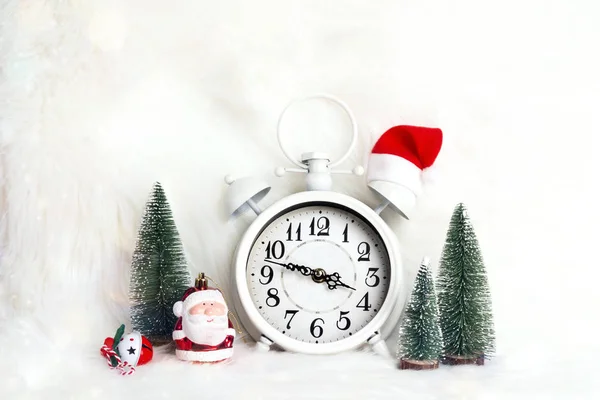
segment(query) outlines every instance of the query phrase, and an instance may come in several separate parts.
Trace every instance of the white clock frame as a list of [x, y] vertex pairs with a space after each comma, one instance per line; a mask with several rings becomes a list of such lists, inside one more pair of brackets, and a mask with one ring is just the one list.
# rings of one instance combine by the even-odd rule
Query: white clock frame
[[[301, 192], [290, 195], [278, 201], [260, 213], [242, 236], [233, 257], [233, 300], [240, 320], [252, 338], [265, 349], [274, 344], [285, 350], [309, 354], [332, 354], [355, 349], [367, 343], [371, 344], [376, 352], [389, 356], [384, 340], [396, 324], [403, 309], [402, 282], [402, 265], [401, 252], [395, 235], [389, 227], [373, 209], [358, 200], [347, 195], [331, 191], [318, 191]], [[301, 207], [310, 204], [319, 203], [348, 208], [369, 223], [379, 234], [388, 252], [390, 264], [390, 282], [388, 291], [382, 306], [373, 319], [363, 328], [351, 336], [332, 343], [308, 343], [295, 340], [281, 333], [263, 318], [253, 303], [248, 286], [246, 269], [251, 248], [262, 231], [272, 220], [285, 211]], [[393, 323], [392, 327], [386, 326]]]

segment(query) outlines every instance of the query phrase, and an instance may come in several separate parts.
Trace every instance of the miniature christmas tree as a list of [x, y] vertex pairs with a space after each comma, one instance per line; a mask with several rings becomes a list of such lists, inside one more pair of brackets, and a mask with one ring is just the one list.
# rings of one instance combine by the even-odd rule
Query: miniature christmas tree
[[449, 226], [441, 260], [438, 280], [440, 323], [444, 344], [442, 361], [447, 364], [468, 364], [475, 363], [483, 366], [484, 359], [492, 354], [495, 349], [495, 337], [492, 317], [490, 293], [487, 280], [485, 268], [478, 241], [464, 205], [460, 203], [455, 208]]
[[149, 339], [153, 344], [158, 345], [170, 342], [173, 330], [177, 319], [173, 312], [173, 306], [191, 284], [191, 277], [188, 270], [183, 248], [165, 193], [159, 183], [155, 183], [144, 213], [132, 261], [130, 284], [131, 318], [133, 330], [138, 331]]
[[437, 304], [434, 283], [429, 268], [429, 260], [424, 257], [417, 275], [411, 297], [406, 309], [400, 332], [398, 358], [400, 358], [400, 369], [438, 369], [439, 360], [442, 350], [442, 339], [440, 329]]

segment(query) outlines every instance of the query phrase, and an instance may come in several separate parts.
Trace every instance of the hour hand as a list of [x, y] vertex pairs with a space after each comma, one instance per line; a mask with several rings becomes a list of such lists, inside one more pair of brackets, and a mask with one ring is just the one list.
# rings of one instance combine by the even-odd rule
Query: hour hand
[[357, 290], [356, 289], [347, 285], [342, 282], [341, 282], [339, 273], [336, 272], [334, 273], [326, 276], [325, 281], [327, 284], [329, 289], [332, 290], [336, 288], [339, 286], [345, 287], [353, 290]]

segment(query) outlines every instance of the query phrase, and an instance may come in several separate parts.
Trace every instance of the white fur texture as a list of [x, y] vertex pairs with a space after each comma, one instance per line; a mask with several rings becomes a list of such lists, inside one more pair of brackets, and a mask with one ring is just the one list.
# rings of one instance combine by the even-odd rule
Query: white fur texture
[[[5, 0], [0, 2], [0, 147], [1, 151], [0, 398], [238, 398], [242, 399], [333, 398], [508, 399], [593, 398], [599, 391], [596, 369], [599, 292], [597, 258], [599, 213], [597, 188], [600, 87], [598, 50], [600, 12], [598, 2], [538, 0], [304, 1], [105, 0], [101, 1]], [[436, 182], [427, 186], [409, 223], [386, 209], [383, 215], [397, 233], [404, 250], [408, 288], [422, 255], [429, 255], [436, 267], [453, 205], [462, 200], [468, 205], [486, 260], [494, 303], [498, 356], [484, 367], [443, 368], [434, 372], [404, 372], [366, 351], [319, 358], [283, 353], [255, 354], [238, 340], [232, 365], [192, 366], [175, 360], [173, 349], [160, 349], [155, 360], [127, 378], [116, 375], [99, 355], [100, 345], [127, 317], [129, 263], [144, 203], [155, 179], [162, 183], [171, 203], [194, 275], [203, 270], [227, 292], [230, 255], [252, 214], [229, 223], [222, 207], [225, 174], [260, 176], [274, 186], [262, 206], [303, 188], [302, 175], [275, 178], [273, 168], [290, 165], [278, 149], [275, 128], [279, 113], [291, 99], [315, 92], [331, 93], [343, 99], [353, 109], [360, 128], [360, 144], [344, 168], [365, 164], [372, 143], [386, 130], [397, 123], [441, 127], [445, 140], [436, 165]], [[335, 156], [344, 152], [346, 122], [337, 110], [318, 102], [291, 110], [288, 144], [298, 152], [316, 149], [318, 137]], [[335, 188], [375, 206], [379, 200], [367, 189], [363, 178], [335, 175]]]

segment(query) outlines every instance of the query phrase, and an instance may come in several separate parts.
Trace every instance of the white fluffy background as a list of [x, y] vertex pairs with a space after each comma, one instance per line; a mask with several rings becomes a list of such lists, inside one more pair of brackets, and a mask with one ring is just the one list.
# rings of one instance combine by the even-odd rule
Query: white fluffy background
[[[242, 399], [331, 398], [513, 399], [598, 398], [598, 223], [598, 149], [600, 89], [598, 46], [600, 39], [600, 7], [596, 1], [513, 0], [491, 1], [314, 1], [4, 0], [0, 2], [0, 120], [2, 236], [0, 280], [0, 399], [50, 398], [238, 398]], [[362, 351], [327, 357], [311, 357], [281, 353], [258, 355], [239, 341], [232, 364], [206, 367], [182, 364], [166, 349], [131, 377], [121, 377], [106, 367], [98, 352], [103, 339], [128, 319], [127, 300], [129, 263], [142, 210], [153, 180], [163, 182], [189, 255], [192, 272], [204, 271], [227, 288], [231, 252], [252, 215], [228, 223], [222, 205], [225, 173], [260, 176], [274, 186], [263, 206], [302, 188], [302, 176], [274, 177], [273, 167], [289, 164], [277, 148], [275, 125], [280, 112], [290, 99], [314, 92], [327, 92], [343, 98], [354, 111], [360, 127], [360, 144], [344, 168], [366, 163], [369, 148], [383, 131], [397, 123], [439, 126], [446, 135], [434, 182], [428, 186], [410, 223], [386, 210], [383, 215], [397, 232], [403, 248], [408, 287], [421, 257], [427, 253], [437, 265], [451, 211], [457, 201], [467, 202], [486, 260], [494, 304], [498, 355], [484, 367], [441, 368], [433, 372], [401, 372], [391, 362]], [[315, 132], [326, 132], [326, 144], [333, 154], [342, 153], [344, 120], [318, 102], [310, 111]], [[374, 205], [378, 202], [359, 177], [335, 176], [336, 189]], [[298, 134], [291, 143], [298, 152], [316, 147], [317, 134]]]

